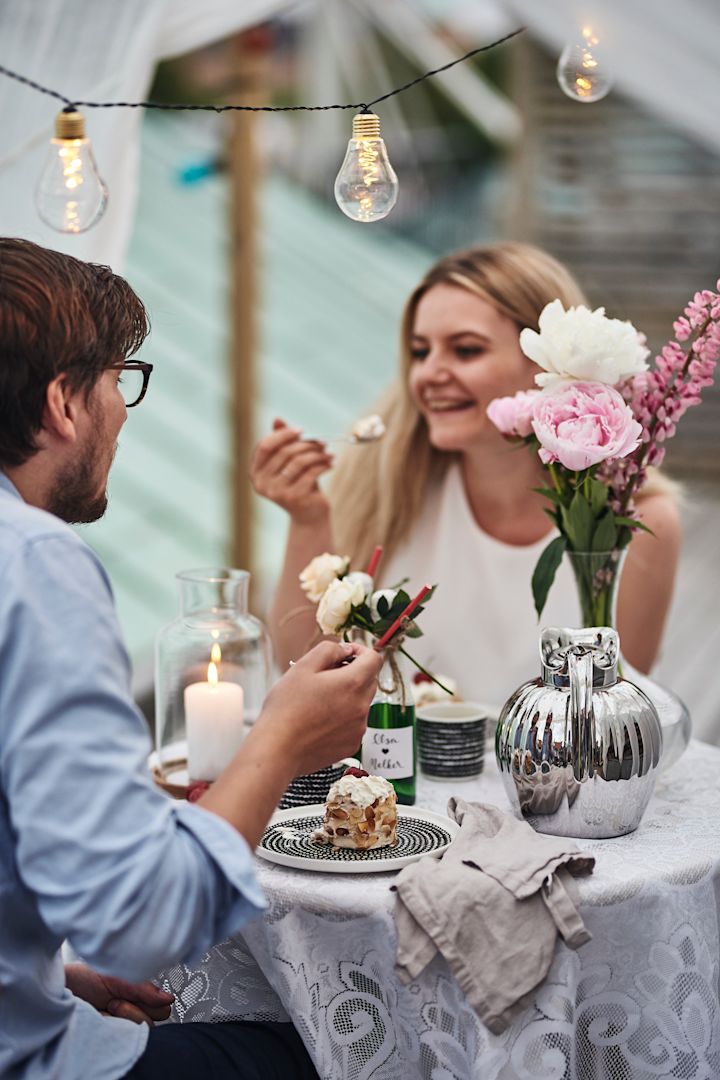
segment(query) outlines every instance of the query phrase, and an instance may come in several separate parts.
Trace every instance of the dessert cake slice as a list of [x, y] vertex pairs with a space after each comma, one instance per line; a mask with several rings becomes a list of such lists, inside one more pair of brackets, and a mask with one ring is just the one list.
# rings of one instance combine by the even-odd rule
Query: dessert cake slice
[[395, 791], [390, 783], [383, 777], [371, 775], [361, 769], [351, 767], [331, 786], [327, 799], [323, 827], [312, 834], [312, 840], [317, 843], [327, 843], [339, 848], [362, 850], [392, 846], [397, 843], [397, 815]]

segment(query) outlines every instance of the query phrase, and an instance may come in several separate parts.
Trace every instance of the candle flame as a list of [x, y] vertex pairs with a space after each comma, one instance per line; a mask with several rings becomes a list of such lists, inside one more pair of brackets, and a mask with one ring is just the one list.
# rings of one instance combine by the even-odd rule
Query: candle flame
[[208, 668], [207, 680], [211, 687], [216, 687], [218, 683], [218, 670], [217, 666], [220, 662], [221, 658], [221, 650], [219, 645], [216, 641], [212, 646], [211, 651], [211, 659]]

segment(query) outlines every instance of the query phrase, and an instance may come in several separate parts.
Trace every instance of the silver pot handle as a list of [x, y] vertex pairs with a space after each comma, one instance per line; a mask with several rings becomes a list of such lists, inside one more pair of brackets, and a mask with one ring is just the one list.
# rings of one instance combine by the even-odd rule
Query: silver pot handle
[[579, 644], [568, 649], [566, 653], [570, 686], [570, 722], [572, 738], [572, 763], [574, 778], [581, 783], [593, 775], [594, 716], [593, 707], [593, 649]]

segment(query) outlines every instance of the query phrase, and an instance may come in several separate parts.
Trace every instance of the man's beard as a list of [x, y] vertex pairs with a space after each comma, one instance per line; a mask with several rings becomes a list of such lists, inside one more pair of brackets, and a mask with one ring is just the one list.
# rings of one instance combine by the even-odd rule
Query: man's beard
[[98, 495], [97, 456], [97, 443], [81, 456], [76, 463], [67, 466], [58, 476], [45, 505], [47, 510], [69, 524], [84, 524], [96, 521], [104, 515], [108, 503], [107, 492], [104, 488]]

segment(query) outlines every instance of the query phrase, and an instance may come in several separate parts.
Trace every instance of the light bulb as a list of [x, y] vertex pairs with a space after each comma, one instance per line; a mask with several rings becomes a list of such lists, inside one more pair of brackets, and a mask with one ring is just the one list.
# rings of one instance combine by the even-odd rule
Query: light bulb
[[106, 186], [98, 172], [89, 139], [85, 136], [85, 123], [83, 115], [73, 110], [66, 110], [58, 114], [55, 121], [55, 135], [51, 142], [47, 158], [36, 189], [35, 200], [39, 216], [46, 224], [63, 233], [80, 233], [92, 227], [101, 217], [107, 204], [108, 194]]
[[385, 218], [396, 203], [398, 191], [397, 177], [388, 159], [385, 145], [380, 135], [379, 117], [370, 113], [360, 113], [353, 118], [352, 136], [349, 141], [345, 157], [334, 186], [335, 197], [339, 207], [348, 217], [361, 222], [371, 222]]
[[590, 26], [583, 26], [580, 40], [569, 44], [564, 48], [557, 65], [557, 80], [564, 93], [575, 100], [585, 103], [593, 103], [605, 97], [612, 87], [614, 79], [610, 63], [601, 46], [597, 35]]

